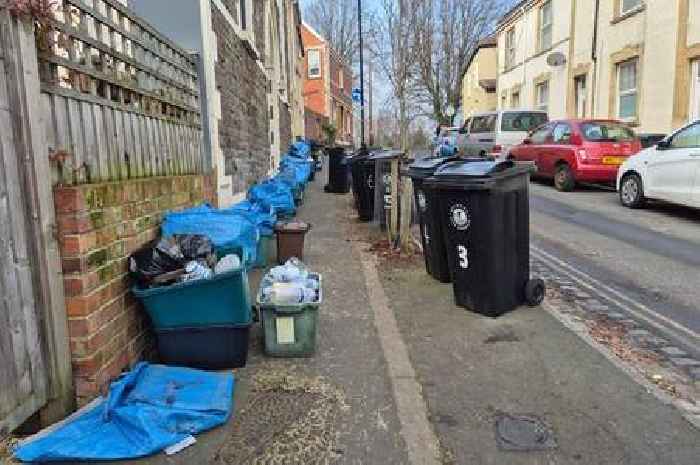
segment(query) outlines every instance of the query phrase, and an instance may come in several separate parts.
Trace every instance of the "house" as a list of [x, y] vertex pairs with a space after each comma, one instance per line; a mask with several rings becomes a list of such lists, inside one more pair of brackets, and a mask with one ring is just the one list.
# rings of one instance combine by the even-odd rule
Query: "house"
[[498, 56], [498, 108], [527, 107], [547, 110], [551, 118], [578, 117], [614, 118], [625, 121], [641, 133], [656, 132], [667, 133], [691, 119], [700, 117], [700, 0], [523, 0], [501, 19], [497, 26]]
[[497, 106], [496, 84], [497, 80], [497, 41], [495, 36], [480, 40], [472, 53], [467, 63], [462, 81], [462, 107], [465, 118], [480, 112], [495, 110]]
[[303, 97], [304, 96], [306, 137], [315, 140], [325, 140], [324, 125], [332, 125], [336, 130], [336, 141], [345, 144], [353, 144], [354, 138], [354, 131], [352, 93], [352, 74], [350, 66], [345, 62], [322, 36], [307, 24], [303, 22], [301, 30], [305, 57]]
[[300, 33], [301, 17], [298, 0], [129, 0], [130, 7], [178, 44], [197, 55], [200, 66], [204, 146], [217, 179], [217, 205], [227, 206], [245, 196], [248, 186], [276, 170], [281, 155], [295, 138], [305, 135], [301, 80], [303, 52]]

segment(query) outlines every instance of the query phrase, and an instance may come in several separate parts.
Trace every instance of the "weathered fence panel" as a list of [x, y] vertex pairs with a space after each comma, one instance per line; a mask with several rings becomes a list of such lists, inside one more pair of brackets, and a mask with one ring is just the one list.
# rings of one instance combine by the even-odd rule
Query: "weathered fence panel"
[[116, 0], [60, 0], [53, 14], [55, 19], [37, 29], [36, 40], [39, 56], [43, 108], [47, 115], [46, 133], [53, 162], [52, 175], [53, 183], [80, 184], [153, 176], [201, 173], [203, 169], [199, 101], [199, 86], [196, 59], [158, 32]]
[[40, 289], [41, 284], [35, 268], [37, 264], [34, 207], [33, 190], [27, 188], [27, 170], [31, 165], [32, 158], [26, 150], [25, 141], [32, 136], [24, 123], [28, 118], [26, 97], [22, 91], [25, 80], [37, 79], [35, 62], [33, 75], [22, 67], [22, 45], [17, 40], [16, 28], [4, 9], [0, 8], [0, 297], [0, 437], [25, 420], [47, 402], [49, 393], [44, 340], [39, 309], [43, 301]]

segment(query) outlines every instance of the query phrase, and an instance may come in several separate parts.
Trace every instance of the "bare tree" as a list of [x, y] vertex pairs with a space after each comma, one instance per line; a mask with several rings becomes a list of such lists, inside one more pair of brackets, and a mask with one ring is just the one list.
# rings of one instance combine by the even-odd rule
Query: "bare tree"
[[461, 82], [469, 58], [479, 41], [491, 33], [498, 19], [512, 0], [423, 0], [418, 8], [415, 32], [415, 58], [418, 69], [416, 77], [422, 96], [422, 101], [432, 109], [432, 115], [439, 123], [452, 124], [452, 117], [447, 115], [446, 109], [450, 106], [456, 110], [461, 104]]
[[354, 64], [358, 53], [357, 4], [357, 0], [315, 0], [304, 9], [304, 19], [320, 33], [325, 39], [329, 41], [334, 50], [349, 64]]
[[414, 52], [414, 44], [415, 38], [414, 29], [417, 23], [416, 11], [423, 0], [380, 0], [380, 11], [370, 30], [370, 45], [372, 53], [391, 89], [397, 116], [399, 133], [399, 144], [402, 150], [406, 150], [408, 143], [408, 135], [411, 122], [418, 113], [418, 106], [413, 104], [415, 95], [414, 80], [416, 70]]

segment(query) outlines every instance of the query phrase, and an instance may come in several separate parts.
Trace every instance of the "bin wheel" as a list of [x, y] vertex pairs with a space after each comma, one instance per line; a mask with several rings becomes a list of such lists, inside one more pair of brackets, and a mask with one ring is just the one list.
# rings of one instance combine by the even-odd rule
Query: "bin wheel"
[[546, 291], [545, 282], [541, 279], [532, 279], [527, 282], [525, 289], [525, 299], [528, 306], [535, 307], [540, 305], [543, 301], [545, 297]]

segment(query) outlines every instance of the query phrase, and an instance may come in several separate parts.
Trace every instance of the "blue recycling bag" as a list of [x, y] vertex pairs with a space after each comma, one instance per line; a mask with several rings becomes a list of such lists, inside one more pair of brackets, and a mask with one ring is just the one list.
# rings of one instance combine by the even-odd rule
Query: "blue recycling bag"
[[247, 262], [256, 260], [256, 252], [260, 234], [258, 227], [246, 214], [239, 212], [218, 210], [205, 205], [179, 212], [170, 212], [165, 215], [161, 228], [163, 236], [168, 237], [185, 234], [195, 234], [207, 236], [217, 249], [223, 249], [240, 248], [243, 252], [243, 261]]
[[270, 206], [265, 206], [261, 204], [256, 204], [246, 200], [238, 203], [221, 211], [231, 211], [248, 217], [259, 229], [261, 235], [265, 236], [269, 236], [273, 235], [275, 226], [277, 219], [274, 207]]
[[303, 141], [298, 141], [292, 144], [288, 152], [288, 155], [298, 158], [307, 159], [311, 158], [311, 146], [308, 142], [301, 140]]
[[274, 208], [275, 213], [285, 216], [291, 216], [296, 213], [296, 209], [292, 192], [292, 189], [290, 185], [278, 179], [273, 178], [262, 182], [253, 186], [249, 189], [247, 197], [250, 202], [254, 204], [259, 204], [266, 208]]
[[140, 363], [130, 372], [125, 374], [111, 385], [107, 399], [101, 398], [76, 415], [22, 442], [14, 450], [15, 457], [23, 462], [96, 461], [134, 459], [152, 455], [193, 435], [227, 423], [233, 409], [234, 377], [232, 373], [216, 373], [177, 367]]

